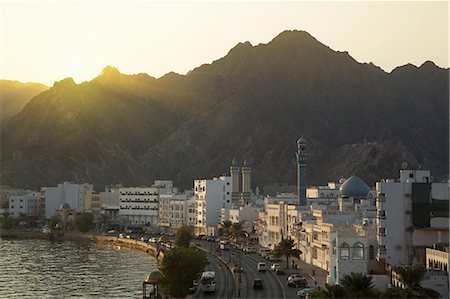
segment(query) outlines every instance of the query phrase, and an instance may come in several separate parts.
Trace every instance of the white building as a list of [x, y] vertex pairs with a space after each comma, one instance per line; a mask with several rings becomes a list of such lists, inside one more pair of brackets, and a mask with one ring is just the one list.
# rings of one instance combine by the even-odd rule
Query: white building
[[21, 215], [32, 217], [36, 217], [40, 216], [41, 200], [41, 193], [32, 191], [25, 195], [9, 195], [9, 215], [14, 218], [18, 218]]
[[188, 225], [188, 203], [190, 196], [189, 192], [188, 194], [161, 194], [159, 198], [159, 217], [158, 224], [160, 228], [163, 232], [174, 232], [183, 225]]
[[149, 226], [158, 227], [159, 207], [159, 197], [163, 194], [177, 194], [177, 188], [174, 188], [171, 180], [155, 180], [152, 187], [137, 187], [119, 188], [119, 210], [118, 217], [121, 224], [138, 227]]
[[231, 208], [231, 194], [232, 190], [231, 177], [222, 176], [211, 180], [202, 179], [194, 181], [194, 196], [196, 200], [196, 207], [197, 215], [196, 213], [195, 233], [198, 235], [202, 234], [215, 235], [215, 229], [220, 222], [221, 208]]
[[59, 207], [64, 203], [68, 204], [70, 208], [75, 209], [77, 213], [84, 211], [85, 201], [89, 201], [92, 194], [93, 189], [93, 185], [85, 183], [86, 184], [77, 184], [66, 182], [60, 184], [56, 187], [48, 187], [44, 188], [45, 196], [45, 216], [47, 219], [51, 218]]
[[118, 223], [119, 208], [120, 202], [120, 187], [114, 187], [110, 188], [105, 188], [105, 191], [99, 193], [100, 205], [100, 215], [106, 215], [110, 219], [111, 223], [116, 224]]
[[159, 196], [157, 188], [149, 187], [131, 187], [127, 188], [119, 188], [119, 221], [126, 225], [138, 227], [139, 226], [156, 226], [158, 223], [158, 206]]
[[229, 209], [225, 208], [221, 208], [221, 218], [220, 223], [223, 223], [225, 221], [230, 221], [233, 223], [238, 223], [242, 222], [242, 227], [245, 232], [250, 233], [254, 230], [254, 221], [258, 220], [260, 209], [253, 206], [247, 205], [245, 206], [235, 206]]
[[425, 263], [425, 248], [436, 244], [449, 242], [449, 210], [449, 192], [447, 183], [432, 183], [429, 170], [400, 170], [400, 181], [386, 180], [377, 183], [377, 231], [379, 247], [378, 258], [393, 266], [400, 264]]

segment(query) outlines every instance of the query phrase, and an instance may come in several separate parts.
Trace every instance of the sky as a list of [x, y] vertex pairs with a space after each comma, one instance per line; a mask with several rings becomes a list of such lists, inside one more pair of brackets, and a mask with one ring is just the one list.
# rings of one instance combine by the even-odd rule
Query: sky
[[217, 1], [179, 2], [131, 1], [19, 2], [0, 1], [0, 78], [25, 82], [38, 82], [51, 86], [56, 81], [71, 77], [78, 83], [91, 80], [98, 75], [105, 66], [113, 65], [126, 74], [147, 73], [156, 78], [172, 71], [183, 74], [205, 63], [210, 63], [226, 55], [237, 43], [248, 41], [253, 45], [267, 43], [284, 30], [305, 30], [322, 43], [337, 51], [346, 51], [359, 62], [371, 62], [388, 72], [396, 67], [410, 63], [419, 66], [428, 59], [441, 67], [449, 67], [448, 1], [401, 1], [397, 2], [385, 1], [364, 2], [360, 1], [339, 1], [323, 2], [291, 1], [287, 2], [253, 1], [244, 2], [232, 1], [221, 2]]

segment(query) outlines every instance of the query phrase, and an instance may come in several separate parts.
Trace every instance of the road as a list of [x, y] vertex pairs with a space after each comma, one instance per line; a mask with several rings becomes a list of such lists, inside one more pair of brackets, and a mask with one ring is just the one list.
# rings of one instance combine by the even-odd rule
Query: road
[[[299, 298], [295, 295], [299, 289], [287, 287], [287, 278], [290, 273], [294, 273], [293, 269], [285, 270], [285, 262], [279, 262], [282, 268], [287, 274], [281, 275], [277, 275], [269, 269], [271, 263], [260, 256], [256, 254], [246, 254], [236, 249], [231, 249], [227, 251], [221, 251], [217, 249], [218, 245], [212, 242], [202, 241], [198, 242], [204, 249], [213, 253], [233, 267], [241, 264], [244, 270], [242, 274], [241, 284], [238, 283], [238, 273], [235, 274], [236, 292], [236, 296], [226, 297], [228, 294], [221, 293], [222, 295], [217, 294], [206, 295], [209, 296], [219, 298], [294, 298]], [[253, 280], [260, 277], [263, 284], [263, 290], [253, 290]], [[257, 262], [265, 262], [268, 269], [266, 272], [257, 272]], [[217, 283], [222, 285], [225, 278], [216, 277]], [[228, 287], [234, 287], [230, 280], [225, 282]], [[208, 266], [214, 266], [212, 263]], [[206, 298], [204, 297], [196, 297], [199, 298]]]
[[204, 271], [214, 271], [216, 276], [215, 275], [216, 287], [216, 292], [212, 293], [205, 293], [200, 290], [192, 297], [195, 298], [226, 298], [230, 299], [235, 297], [234, 291], [235, 291], [234, 277], [226, 265], [216, 257], [213, 255], [208, 253], [209, 264], [206, 266]]

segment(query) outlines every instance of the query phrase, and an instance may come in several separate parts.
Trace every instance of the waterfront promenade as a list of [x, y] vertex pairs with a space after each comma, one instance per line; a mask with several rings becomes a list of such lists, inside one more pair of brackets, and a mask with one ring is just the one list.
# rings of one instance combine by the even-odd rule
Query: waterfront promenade
[[[113, 236], [106, 236], [89, 234], [85, 234], [73, 231], [70, 231], [63, 234], [52, 238], [56, 241], [69, 241], [90, 242], [94, 242], [111, 246], [120, 246], [143, 251], [156, 257], [161, 262], [165, 253], [161, 250], [157, 244], [152, 244], [132, 239], [120, 238]], [[0, 235], [0, 238], [19, 239], [38, 239], [49, 240], [49, 235], [39, 232], [31, 231], [7, 231], [3, 230]]]

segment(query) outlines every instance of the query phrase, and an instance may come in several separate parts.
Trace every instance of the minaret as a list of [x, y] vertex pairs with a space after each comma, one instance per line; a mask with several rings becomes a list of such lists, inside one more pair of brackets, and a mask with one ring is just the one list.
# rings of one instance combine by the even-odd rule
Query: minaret
[[307, 149], [307, 140], [302, 136], [297, 142], [297, 146], [298, 146], [296, 154], [297, 162], [297, 186], [299, 205], [304, 207], [306, 204], [306, 174], [308, 157], [309, 155]]
[[242, 167], [242, 198], [245, 204], [250, 199], [251, 195], [250, 191], [251, 175], [251, 168], [248, 164], [248, 162], [249, 161], [245, 160]]
[[239, 181], [240, 171], [240, 167], [238, 166], [237, 165], [236, 159], [233, 159], [232, 164], [230, 168], [231, 179], [232, 183], [232, 201], [234, 202], [238, 200], [239, 200], [240, 194], [239, 187], [240, 183]]

